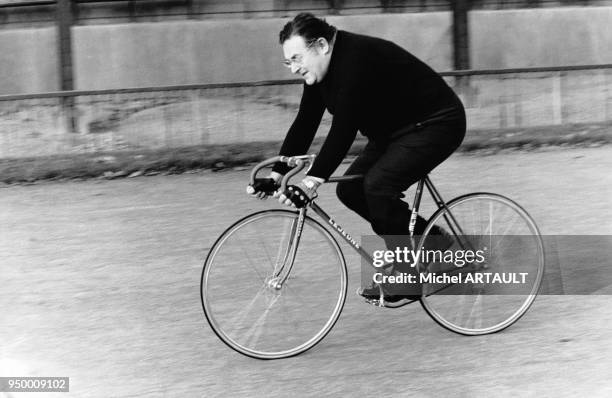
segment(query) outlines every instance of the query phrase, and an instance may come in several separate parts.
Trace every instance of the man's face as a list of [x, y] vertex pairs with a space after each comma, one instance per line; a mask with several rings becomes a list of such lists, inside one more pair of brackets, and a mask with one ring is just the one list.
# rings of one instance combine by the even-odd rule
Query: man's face
[[322, 81], [326, 74], [329, 65], [330, 51], [330, 47], [325, 39], [320, 39], [309, 46], [302, 36], [294, 35], [284, 42], [282, 45], [285, 61], [285, 65], [295, 74], [299, 74], [304, 80], [306, 84], [311, 85]]

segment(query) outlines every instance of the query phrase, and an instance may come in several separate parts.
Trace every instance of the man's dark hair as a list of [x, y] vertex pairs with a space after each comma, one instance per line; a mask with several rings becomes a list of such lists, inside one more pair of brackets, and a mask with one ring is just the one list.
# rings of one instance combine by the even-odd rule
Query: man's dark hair
[[321, 37], [325, 38], [328, 42], [332, 42], [333, 39], [336, 32], [336, 28], [328, 23], [323, 19], [318, 18], [310, 13], [300, 13], [291, 21], [286, 24], [280, 32], [279, 39], [281, 45], [287, 40], [296, 35], [302, 36], [307, 44], [311, 44], [319, 38]]

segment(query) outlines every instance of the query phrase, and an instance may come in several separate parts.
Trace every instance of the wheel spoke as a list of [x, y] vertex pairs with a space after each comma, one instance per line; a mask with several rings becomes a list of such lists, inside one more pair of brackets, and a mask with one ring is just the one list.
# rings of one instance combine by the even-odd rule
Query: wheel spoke
[[268, 304], [261, 315], [259, 317], [247, 331], [245, 335], [247, 338], [245, 342], [247, 344], [251, 347], [256, 347], [258, 341], [264, 330], [265, 326], [265, 321], [269, 314], [271, 309], [274, 305], [280, 296], [277, 295], [272, 297]]
[[[242, 258], [249, 264], [251, 269], [256, 273], [260, 281], [260, 282], [264, 283], [266, 278], [258, 271], [257, 267], [253, 261], [247, 250], [251, 246], [249, 243], [245, 243], [239, 235], [238, 235], [236, 239], [240, 241], [238, 245], [243, 253]], [[265, 249], [265, 246], [262, 244], [261, 246]], [[269, 261], [268, 264], [272, 264]]]
[[256, 303], [265, 293], [266, 287], [262, 285], [262, 287], [253, 298], [250, 302], [237, 312], [234, 317], [232, 317], [228, 323], [228, 328], [234, 329], [238, 331], [247, 327], [244, 323], [248, 316], [251, 312]]

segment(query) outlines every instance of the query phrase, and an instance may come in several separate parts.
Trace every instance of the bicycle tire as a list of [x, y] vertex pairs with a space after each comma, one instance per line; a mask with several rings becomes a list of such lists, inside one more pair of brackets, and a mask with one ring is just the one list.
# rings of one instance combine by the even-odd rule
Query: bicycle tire
[[[337, 242], [327, 229], [310, 217], [306, 215], [292, 270], [280, 290], [275, 289], [270, 283], [273, 274], [279, 269], [278, 265], [291, 247], [289, 241], [298, 216], [296, 211], [274, 209], [254, 213], [243, 218], [232, 225], [219, 237], [208, 253], [202, 272], [200, 289], [202, 305], [206, 319], [215, 333], [227, 346], [244, 355], [260, 359], [276, 359], [290, 357], [305, 352], [321, 341], [332, 329], [339, 317], [345, 302], [347, 287], [347, 271], [344, 256]], [[276, 255], [275, 260], [270, 254], [274, 248]]]
[[[545, 257], [543, 241], [535, 222], [522, 207], [510, 199], [501, 195], [489, 193], [473, 193], [456, 198], [433, 214], [419, 242], [419, 247], [426, 247], [428, 235], [433, 226], [437, 225], [447, 229], [454, 223], [461, 227], [461, 233], [455, 236], [455, 247], [459, 246], [457, 236], [472, 240], [474, 236], [481, 237], [489, 233], [489, 243], [496, 246], [488, 248], [487, 259], [480, 265], [473, 261], [473, 265], [464, 268], [450, 267], [452, 273], [465, 275], [484, 269], [492, 274], [501, 270], [509, 275], [520, 275], [520, 271], [526, 273], [524, 284], [493, 285], [449, 283], [423, 283], [423, 294], [421, 305], [431, 318], [444, 328], [463, 335], [480, 335], [498, 332], [512, 325], [525, 314], [535, 300], [544, 275]], [[425, 274], [439, 272], [444, 267], [440, 264], [427, 264]], [[481, 213], [486, 208], [488, 216]], [[470, 243], [464, 240], [463, 245]], [[486, 248], [486, 241], [482, 247]], [[447, 264], [444, 269], [449, 270]]]

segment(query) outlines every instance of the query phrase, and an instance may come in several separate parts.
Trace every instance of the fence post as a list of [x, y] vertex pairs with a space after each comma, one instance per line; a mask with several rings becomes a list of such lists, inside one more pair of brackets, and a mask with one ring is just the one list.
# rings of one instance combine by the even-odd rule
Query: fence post
[[605, 121], [612, 119], [612, 91], [610, 88], [610, 84], [612, 84], [612, 79], [610, 76], [610, 70], [603, 70], [603, 81], [605, 89], [605, 111], [604, 113]]
[[194, 4], [194, 0], [185, 0], [186, 4], [186, 8], [187, 14], [188, 19], [197, 19], [196, 14], [196, 5]]
[[562, 115], [562, 85], [561, 81], [562, 77], [562, 72], [558, 72], [552, 74], [552, 98], [553, 124], [558, 125], [562, 124], [563, 120]]
[[464, 70], [470, 68], [469, 47], [468, 10], [469, 12], [469, 0], [457, 0], [452, 2], [452, 7], [453, 21], [452, 25], [453, 33], [453, 58], [455, 70]]
[[[71, 0], [57, 0], [56, 11], [58, 34], [59, 54], [58, 61], [60, 80], [60, 89], [63, 91], [70, 91], [74, 90], [73, 77], [71, 29], [74, 19], [74, 15], [72, 7]], [[74, 107], [74, 98], [69, 96], [61, 97], [61, 108], [66, 121], [67, 131], [71, 133], [78, 132], [76, 117], [76, 113]]]
[[204, 119], [206, 115], [203, 116], [202, 105], [202, 94], [200, 89], [195, 89], [190, 91], [190, 99], [192, 119], [192, 145], [201, 145], [207, 143], [207, 138], [206, 123]]
[[[470, 69], [469, 42], [469, 25], [468, 14], [470, 7], [469, 0], [458, 0], [452, 2], [452, 23], [453, 57], [453, 65], [455, 70], [463, 70]], [[472, 107], [475, 102], [476, 93], [474, 89], [470, 87], [471, 76], [458, 76], [455, 81], [456, 87], [458, 91], [463, 93], [467, 107]]]

